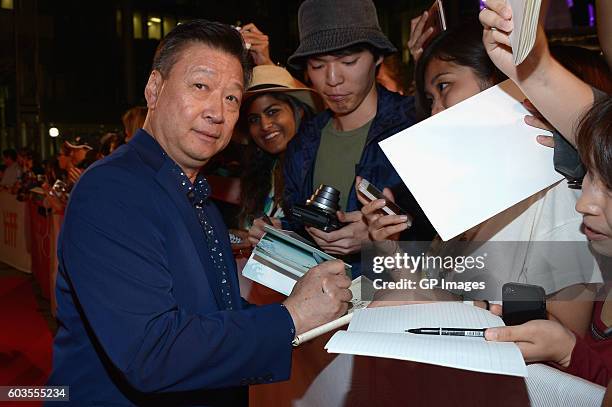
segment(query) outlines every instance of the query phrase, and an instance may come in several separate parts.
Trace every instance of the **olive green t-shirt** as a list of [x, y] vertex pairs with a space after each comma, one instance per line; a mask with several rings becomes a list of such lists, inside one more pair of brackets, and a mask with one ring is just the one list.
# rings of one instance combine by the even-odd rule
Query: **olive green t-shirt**
[[340, 205], [342, 210], [345, 210], [347, 206], [348, 196], [355, 179], [355, 166], [359, 163], [365, 143], [372, 121], [370, 121], [361, 127], [350, 131], [339, 131], [334, 127], [332, 118], [322, 130], [320, 145], [318, 149], [315, 163], [313, 179], [313, 188], [316, 190], [320, 184], [332, 186], [340, 191]]

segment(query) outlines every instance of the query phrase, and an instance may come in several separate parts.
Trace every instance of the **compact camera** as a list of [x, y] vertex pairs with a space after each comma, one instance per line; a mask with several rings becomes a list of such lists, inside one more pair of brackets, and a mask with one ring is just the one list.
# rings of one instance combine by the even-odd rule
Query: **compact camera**
[[64, 181], [57, 179], [59, 180], [56, 180], [51, 189], [49, 192], [50, 195], [54, 196], [59, 199], [64, 201], [68, 199], [68, 186]]
[[307, 201], [305, 205], [294, 205], [289, 212], [292, 218], [301, 222], [305, 225], [311, 226], [326, 232], [330, 232], [341, 228], [343, 225], [337, 218], [336, 213], [339, 209], [340, 191], [330, 186], [321, 184]]

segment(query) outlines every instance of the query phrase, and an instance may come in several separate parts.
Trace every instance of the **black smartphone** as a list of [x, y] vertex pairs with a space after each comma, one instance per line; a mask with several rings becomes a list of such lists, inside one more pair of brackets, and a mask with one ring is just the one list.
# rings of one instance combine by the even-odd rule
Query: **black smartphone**
[[505, 283], [502, 288], [503, 314], [502, 318], [507, 326], [522, 324], [531, 320], [542, 319], [546, 319], [546, 308], [545, 291], [541, 286], [519, 283]]

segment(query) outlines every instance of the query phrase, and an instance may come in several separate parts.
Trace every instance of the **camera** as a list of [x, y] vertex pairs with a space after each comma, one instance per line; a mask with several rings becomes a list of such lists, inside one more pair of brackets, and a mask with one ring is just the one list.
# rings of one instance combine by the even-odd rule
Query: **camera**
[[343, 225], [337, 218], [336, 213], [339, 209], [340, 191], [330, 186], [321, 184], [307, 201], [305, 205], [294, 205], [289, 212], [292, 218], [301, 222], [305, 225], [311, 226], [326, 232], [330, 232], [341, 228]]
[[64, 181], [57, 179], [59, 180], [56, 180], [51, 189], [49, 193], [51, 195], [56, 197], [61, 200], [67, 200], [68, 196], [68, 186]]

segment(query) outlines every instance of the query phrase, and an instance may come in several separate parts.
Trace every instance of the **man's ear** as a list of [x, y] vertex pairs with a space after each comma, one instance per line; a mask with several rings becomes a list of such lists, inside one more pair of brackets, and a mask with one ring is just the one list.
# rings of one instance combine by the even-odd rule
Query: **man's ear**
[[163, 86], [163, 78], [160, 72], [154, 69], [150, 74], [148, 81], [145, 88], [145, 98], [147, 102], [147, 107], [150, 109], [154, 109], [156, 105]]

